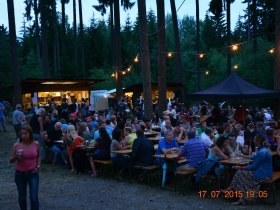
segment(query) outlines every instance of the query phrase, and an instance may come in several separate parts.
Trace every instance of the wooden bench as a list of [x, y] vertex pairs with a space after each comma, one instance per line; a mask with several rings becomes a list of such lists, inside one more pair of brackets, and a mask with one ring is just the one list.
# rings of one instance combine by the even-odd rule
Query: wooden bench
[[96, 163], [107, 165], [112, 165], [113, 164], [112, 160], [94, 160], [95, 164]]
[[113, 173], [114, 169], [112, 160], [93, 160], [95, 163], [101, 166], [102, 166], [102, 170], [104, 171], [105, 169], [109, 169], [110, 173], [110, 177], [111, 175], [113, 178]]
[[280, 180], [280, 171], [274, 171], [273, 174], [272, 179], [265, 180], [261, 185], [262, 188], [268, 189], [272, 189], [272, 193], [273, 199], [272, 204], [276, 204], [276, 198], [275, 193], [276, 187], [275, 182], [279, 180]]
[[145, 179], [147, 184], [150, 185], [150, 181], [152, 172], [153, 171], [160, 169], [160, 166], [158, 165], [152, 165], [150, 166], [144, 166], [143, 165], [142, 170], [144, 170], [145, 174]]
[[[185, 191], [187, 191], [189, 195], [190, 194], [191, 184], [191, 179], [196, 172], [198, 170], [195, 169], [191, 170], [177, 171], [175, 174], [175, 191], [177, 191], [177, 189], [178, 177], [182, 177], [184, 178], [182, 184], [180, 186], [180, 193], [181, 191], [184, 195]], [[187, 183], [187, 186], [184, 184]]]

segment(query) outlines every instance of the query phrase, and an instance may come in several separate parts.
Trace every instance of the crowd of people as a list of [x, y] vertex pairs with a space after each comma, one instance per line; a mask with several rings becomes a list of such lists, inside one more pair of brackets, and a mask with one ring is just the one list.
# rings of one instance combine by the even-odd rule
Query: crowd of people
[[[224, 166], [217, 161], [236, 156], [243, 156], [255, 160], [253, 164], [239, 169], [228, 189], [241, 190], [245, 192], [248, 187], [252, 190], [259, 190], [259, 183], [266, 178], [270, 178], [272, 173], [272, 161], [270, 151], [276, 151], [280, 154], [279, 124], [273, 120], [273, 112], [269, 107], [261, 109], [245, 108], [241, 106], [235, 109], [230, 106], [222, 108], [218, 105], [203, 104], [186, 108], [175, 102], [169, 103], [165, 112], [159, 113], [156, 106], [151, 119], [145, 119], [142, 107], [132, 108], [127, 106], [125, 100], [121, 99], [117, 108], [100, 112], [91, 112], [85, 109], [74, 100], [71, 110], [65, 104], [59, 108], [55, 103], [51, 103], [49, 107], [36, 109], [36, 112], [25, 113], [20, 104], [16, 105], [13, 115], [13, 124], [18, 142], [14, 146], [10, 161], [17, 162], [16, 173], [16, 181], [19, 192], [19, 201], [21, 206], [27, 205], [24, 197], [23, 186], [29, 183], [28, 179], [33, 180], [38, 179], [33, 177], [33, 172], [40, 168], [40, 161], [46, 161], [46, 153], [52, 153], [52, 163], [55, 168], [59, 159], [70, 171], [79, 173], [87, 169], [93, 177], [99, 176], [94, 160], [111, 160], [120, 166], [116, 175], [119, 180], [124, 179], [129, 166], [135, 165], [146, 166], [158, 164], [162, 167], [169, 168], [167, 175], [166, 183], [171, 181], [175, 171], [181, 171], [188, 170], [197, 171], [197, 181], [199, 181], [199, 176], [213, 170], [216, 176], [221, 176], [224, 172]], [[188, 160], [187, 164], [175, 165], [161, 158], [154, 158], [154, 155], [168, 154], [169, 153], [178, 153], [178, 157], [184, 157]], [[162, 138], [158, 143], [158, 147], [155, 152], [153, 142], [145, 137], [145, 132], [153, 129], [157, 130]], [[114, 151], [129, 149], [133, 152], [129, 155], [121, 155]], [[280, 163], [276, 158], [273, 167], [279, 169]], [[31, 175], [27, 180], [27, 175], [23, 169], [25, 165]], [[34, 195], [31, 200], [36, 207], [38, 200]], [[238, 201], [238, 204], [242, 204], [247, 200], [243, 198]], [[30, 187], [36, 192], [36, 183]], [[92, 149], [80, 149], [87, 146]], [[25, 160], [27, 156], [31, 159]], [[256, 155], [252, 156], [255, 151]]]

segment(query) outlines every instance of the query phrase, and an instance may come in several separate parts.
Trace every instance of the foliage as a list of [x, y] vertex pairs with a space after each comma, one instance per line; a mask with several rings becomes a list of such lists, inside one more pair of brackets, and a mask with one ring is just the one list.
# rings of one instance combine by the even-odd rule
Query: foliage
[[[257, 0], [258, 25], [257, 29], [258, 39], [258, 51], [253, 53], [251, 41], [240, 46], [240, 49], [233, 55], [232, 60], [233, 65], [238, 65], [237, 73], [247, 80], [259, 86], [266, 88], [273, 88], [274, 56], [268, 53], [269, 49], [273, 48], [274, 44], [274, 5], [272, 0]], [[205, 58], [200, 60], [200, 65], [202, 73], [202, 88], [206, 88], [225, 78], [226, 74], [226, 30], [225, 11], [219, 7], [225, 3], [221, 0], [211, 0], [212, 4], [209, 12], [205, 15], [205, 19], [201, 23], [201, 49], [205, 54]], [[94, 89], [110, 89], [115, 88], [115, 80], [110, 76], [113, 72], [112, 61], [111, 30], [110, 21], [102, 20], [98, 20], [92, 17], [90, 26], [84, 27], [84, 33], [86, 69], [88, 73], [87, 78], [98, 79], [105, 79], [106, 81], [102, 83], [94, 85]], [[25, 0], [26, 4], [25, 25], [22, 29], [22, 37], [18, 39], [20, 71], [21, 71], [21, 78], [41, 78], [42, 74], [39, 61], [36, 54], [36, 48], [35, 21], [32, 15], [33, 1]], [[139, 26], [138, 17], [133, 23], [128, 15], [121, 31], [122, 70], [126, 70], [128, 67], [132, 66], [131, 72], [124, 76], [123, 81], [125, 87], [142, 82], [141, 77], [140, 62], [134, 64], [133, 60], [140, 50], [139, 37]], [[185, 87], [186, 91], [196, 91], [197, 72], [195, 66], [196, 55], [195, 48], [195, 35], [196, 25], [193, 17], [186, 16], [178, 20], [181, 49], [184, 75]], [[60, 37], [59, 42], [65, 39], [66, 51], [61, 68], [61, 78], [81, 78], [81, 73], [74, 68], [74, 46], [73, 27], [69, 22], [66, 15], [66, 37]], [[1, 25], [0, 30], [0, 64], [1, 90], [6, 90], [10, 88], [12, 84], [12, 75], [10, 67], [10, 56], [8, 34], [6, 27]], [[152, 9], [147, 13], [151, 66], [151, 82], [157, 82], [158, 49], [157, 44], [157, 18], [155, 13]], [[51, 78], [54, 78], [53, 55], [53, 44], [55, 40], [53, 23], [52, 4], [53, 1], [48, 1], [48, 31], [49, 55]], [[248, 37], [248, 10], [243, 17], [240, 16], [233, 32], [233, 42], [246, 42]], [[170, 14], [166, 15], [166, 47], [167, 51], [174, 51], [174, 47], [173, 28]], [[176, 69], [175, 60], [175, 55], [167, 59], [167, 82], [174, 82]], [[62, 14], [58, 13], [58, 33], [62, 35], [61, 15]], [[99, 1], [99, 3], [104, 3], [103, 7], [97, 8], [104, 12], [103, 9], [109, 6], [110, 1]], [[127, 9], [135, 3], [126, 4], [127, 1], [121, 1], [123, 7], [127, 7]], [[205, 75], [205, 71], [209, 71], [209, 75]], [[247, 4], [247, 0], [243, 1]], [[250, 6], [249, 10], [253, 10]]]

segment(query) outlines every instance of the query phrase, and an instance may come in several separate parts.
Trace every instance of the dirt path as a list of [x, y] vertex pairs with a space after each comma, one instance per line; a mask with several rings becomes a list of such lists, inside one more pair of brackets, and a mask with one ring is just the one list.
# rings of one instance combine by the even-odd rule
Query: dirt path
[[[180, 195], [182, 194], [161, 190], [156, 187], [151, 187], [135, 183], [119, 182], [114, 180], [98, 178], [93, 178], [88, 175], [77, 175], [71, 174], [68, 170], [60, 168], [53, 173], [49, 164], [42, 164], [42, 169], [40, 173], [40, 187], [39, 191], [40, 209], [53, 210], [90, 209], [96, 210], [111, 209], [147, 209], [151, 210], [170, 209], [243, 209], [279, 209], [280, 197], [279, 190], [277, 193], [277, 198], [279, 202], [277, 206], [270, 206], [259, 202], [253, 206], [243, 207], [233, 207], [228, 200], [221, 199], [209, 199], [211, 198], [200, 199], [197, 193], [194, 192], [190, 195]], [[7, 128], [12, 132], [4, 133], [0, 133], [0, 210], [13, 210], [18, 209], [16, 186], [14, 182], [14, 165], [8, 163], [8, 158], [11, 147], [14, 141], [14, 134], [11, 126]]]

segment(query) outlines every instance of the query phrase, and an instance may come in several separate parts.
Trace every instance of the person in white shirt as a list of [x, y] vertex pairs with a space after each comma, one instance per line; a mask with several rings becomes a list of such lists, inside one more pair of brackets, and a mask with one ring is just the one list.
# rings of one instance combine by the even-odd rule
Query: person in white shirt
[[265, 109], [263, 112], [264, 112], [265, 121], [271, 121], [272, 119], [272, 117], [270, 113]]
[[212, 140], [214, 136], [213, 130], [209, 128], [206, 128], [204, 132], [201, 135], [201, 142], [202, 140], [207, 147], [208, 148], [213, 147], [214, 145], [213, 141]]
[[234, 131], [235, 131], [237, 137], [236, 139], [236, 143], [238, 143], [243, 149], [244, 145], [244, 141], [245, 143], [244, 137], [244, 133], [242, 129], [242, 125], [241, 124], [237, 124], [235, 127]]

